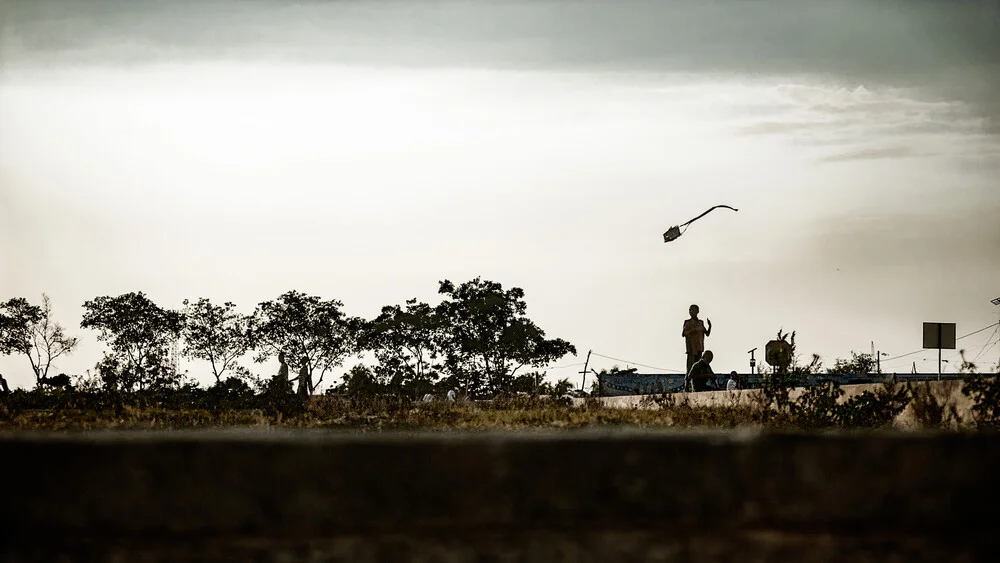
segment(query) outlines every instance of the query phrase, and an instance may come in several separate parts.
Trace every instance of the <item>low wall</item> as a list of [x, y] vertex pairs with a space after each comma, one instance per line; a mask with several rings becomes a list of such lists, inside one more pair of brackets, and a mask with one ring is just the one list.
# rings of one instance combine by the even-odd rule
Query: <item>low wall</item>
[[[744, 406], [752, 404], [757, 390], [709, 391], [694, 393], [679, 393], [673, 394], [679, 402], [685, 400], [692, 406], [699, 407]], [[964, 382], [959, 380], [914, 383], [915, 386], [927, 386], [942, 405], [954, 406], [959, 416], [965, 421], [971, 421], [972, 400], [961, 393]], [[660, 408], [650, 400], [653, 395], [633, 395], [627, 396], [600, 397], [596, 399], [607, 406], [618, 408]], [[874, 391], [883, 384], [861, 384], [841, 386], [845, 393], [839, 402], [843, 402], [866, 391]], [[917, 427], [912, 408], [908, 406], [896, 419], [895, 426], [902, 429]], [[793, 399], [805, 392], [805, 388], [792, 389], [790, 395]], [[584, 404], [585, 399], [574, 399], [575, 404], [580, 405]]]
[[865, 435], [780, 435], [749, 432], [576, 432], [516, 434], [384, 434], [368, 436], [317, 432], [250, 431], [0, 435], [0, 482], [5, 488], [0, 510], [0, 561], [451, 561], [574, 561], [795, 562], [872, 561], [940, 562], [992, 560], [1000, 546], [991, 515], [1000, 500], [1000, 438], [992, 435], [901, 433]]

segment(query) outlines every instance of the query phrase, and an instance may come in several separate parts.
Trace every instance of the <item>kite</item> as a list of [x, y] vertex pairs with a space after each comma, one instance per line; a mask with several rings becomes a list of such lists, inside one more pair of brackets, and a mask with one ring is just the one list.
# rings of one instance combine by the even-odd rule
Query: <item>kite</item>
[[[700, 215], [689, 221], [678, 226], [671, 227], [665, 232], [663, 234], [664, 243], [670, 242], [677, 239], [686, 231], [688, 226], [695, 221], [703, 217], [715, 209], [720, 208], [726, 208], [734, 211], [738, 211], [738, 209], [725, 205], [718, 205], [709, 209]], [[684, 231], [681, 231], [681, 227], [684, 227]]]

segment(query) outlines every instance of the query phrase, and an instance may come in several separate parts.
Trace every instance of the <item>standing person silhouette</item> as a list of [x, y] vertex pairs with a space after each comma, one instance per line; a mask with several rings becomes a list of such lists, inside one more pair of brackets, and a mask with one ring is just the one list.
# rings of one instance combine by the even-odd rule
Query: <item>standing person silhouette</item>
[[298, 383], [297, 391], [299, 395], [305, 397], [311, 394], [312, 390], [312, 386], [311, 377], [309, 371], [309, 362], [308, 357], [303, 356], [300, 369], [297, 377]]
[[684, 321], [682, 333], [682, 337], [685, 338], [687, 359], [686, 368], [686, 373], [690, 371], [692, 367], [700, 358], [705, 349], [705, 337], [710, 336], [712, 325], [710, 320], [706, 319], [707, 325], [698, 318], [699, 309], [698, 305], [694, 304], [689, 307], [690, 318]]
[[278, 357], [280, 365], [278, 373], [275, 377], [277, 384], [281, 388], [283, 392], [288, 392], [291, 386], [291, 382], [289, 379], [289, 368], [286, 362], [284, 352], [280, 350]]

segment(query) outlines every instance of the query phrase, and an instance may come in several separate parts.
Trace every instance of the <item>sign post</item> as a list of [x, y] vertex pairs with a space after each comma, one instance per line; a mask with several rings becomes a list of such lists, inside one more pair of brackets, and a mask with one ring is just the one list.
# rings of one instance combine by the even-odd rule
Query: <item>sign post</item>
[[767, 343], [765, 347], [765, 361], [774, 368], [778, 373], [785, 374], [792, 361], [792, 349], [790, 344], [783, 340], [772, 340]]
[[956, 323], [945, 323], [923, 322], [923, 349], [938, 349], [938, 379], [940, 380], [942, 371], [941, 364], [942, 364], [941, 353], [942, 349], [956, 349]]

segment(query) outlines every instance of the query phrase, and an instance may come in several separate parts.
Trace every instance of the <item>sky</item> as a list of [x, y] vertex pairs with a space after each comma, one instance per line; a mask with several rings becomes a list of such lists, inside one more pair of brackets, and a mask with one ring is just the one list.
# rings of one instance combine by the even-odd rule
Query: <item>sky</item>
[[[715, 372], [748, 371], [749, 349], [762, 348], [779, 330], [796, 331], [800, 353], [820, 355], [826, 365], [874, 347], [889, 358], [921, 350], [922, 321], [955, 322], [960, 337], [997, 322], [1000, 276], [1000, 8], [995, 2], [762, 0], [595, 1], [591, 0], [209, 1], [2, 0], [0, 12], [0, 298], [50, 296], [56, 318], [82, 340], [76, 353], [57, 362], [54, 370], [79, 375], [99, 361], [104, 345], [79, 325], [86, 299], [141, 290], [162, 306], [179, 308], [184, 298], [234, 302], [245, 312], [292, 289], [343, 301], [347, 313], [373, 318], [381, 307], [414, 297], [436, 305], [438, 280], [467, 281], [477, 276], [525, 289], [529, 316], [551, 336], [569, 340], [579, 351], [553, 365], [548, 377], [576, 380], [589, 349], [593, 369], [634, 366], [653, 373], [684, 369], [683, 322], [693, 302], [714, 325], [706, 346], [715, 353]], [[958, 342], [981, 368], [992, 368], [1000, 354], [991, 328]], [[883, 371], [936, 371], [936, 351], [924, 351], [883, 363]], [[34, 382], [25, 357], [0, 358], [0, 371], [13, 386]], [[716, 210], [668, 245], [661, 233], [721, 203], [740, 211]], [[209, 383], [206, 365], [184, 361], [190, 375]], [[948, 350], [944, 370], [954, 372], [959, 353]], [[264, 376], [277, 371], [273, 363], [248, 366]]]

